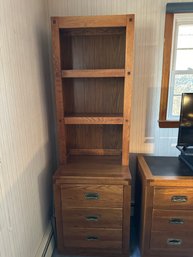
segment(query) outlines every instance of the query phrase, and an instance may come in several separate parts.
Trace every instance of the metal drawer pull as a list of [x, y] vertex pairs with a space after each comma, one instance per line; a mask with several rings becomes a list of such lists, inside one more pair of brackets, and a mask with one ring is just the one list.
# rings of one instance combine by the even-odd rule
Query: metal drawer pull
[[172, 196], [171, 199], [172, 202], [187, 202], [188, 198], [187, 196]]
[[86, 240], [87, 239], [89, 241], [95, 241], [99, 240], [99, 237], [95, 236], [87, 236]]
[[180, 239], [168, 239], [167, 242], [168, 245], [177, 246], [181, 245], [182, 244], [182, 240]]
[[87, 192], [89, 193], [85, 193], [85, 199], [88, 200], [98, 200], [99, 198], [99, 194], [94, 192]]
[[95, 215], [91, 216], [87, 216], [86, 219], [88, 221], [92, 221], [90, 222], [94, 221], [92, 222], [97, 222], [99, 217], [97, 216], [93, 216]]
[[179, 218], [171, 218], [169, 221], [170, 224], [184, 224], [184, 220]]

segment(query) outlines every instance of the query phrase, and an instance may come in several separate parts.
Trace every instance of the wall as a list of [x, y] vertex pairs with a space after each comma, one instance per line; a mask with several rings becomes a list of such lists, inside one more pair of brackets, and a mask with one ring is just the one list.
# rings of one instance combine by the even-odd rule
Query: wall
[[46, 0], [39, 1], [39, 0], [28, 1], [24, 0], [0, 0], [0, 29], [1, 33], [0, 40], [0, 257], [35, 257], [49, 222], [52, 210], [51, 201], [51, 175], [53, 171], [55, 163], [55, 157], [52, 152], [54, 148], [53, 137], [52, 108], [50, 77], [48, 34], [49, 27], [47, 3]]
[[183, 1], [171, 0], [170, 1], [164, 0], [110, 0], [61, 0], [55, 1], [49, 0], [49, 10], [50, 16], [81, 15], [99, 15], [118, 14], [133, 13], [136, 15], [135, 32], [135, 55], [133, 99], [132, 106], [131, 140], [130, 149], [131, 153], [148, 153], [158, 155], [178, 155], [178, 152], [175, 147], [177, 140], [177, 129], [160, 129], [158, 126], [159, 105], [160, 97], [162, 60], [163, 50], [163, 42], [165, 15], [165, 6], [167, 2], [187, 2], [187, 0]]

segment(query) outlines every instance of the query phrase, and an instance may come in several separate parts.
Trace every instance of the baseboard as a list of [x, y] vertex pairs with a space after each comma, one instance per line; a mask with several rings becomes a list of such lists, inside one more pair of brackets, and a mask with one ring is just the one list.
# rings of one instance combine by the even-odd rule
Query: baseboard
[[53, 252], [55, 247], [55, 243], [54, 236], [53, 233], [49, 244], [46, 252], [44, 256], [42, 257], [52, 257]]
[[45, 233], [40, 245], [40, 246], [35, 256], [36, 257], [51, 257], [54, 250], [55, 245], [53, 229], [51, 223], [52, 222], [50, 222]]

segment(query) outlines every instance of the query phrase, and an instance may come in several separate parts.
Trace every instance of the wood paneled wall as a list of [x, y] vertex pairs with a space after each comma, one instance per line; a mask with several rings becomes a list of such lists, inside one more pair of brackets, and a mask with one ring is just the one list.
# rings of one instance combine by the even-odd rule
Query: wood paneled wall
[[[177, 140], [177, 129], [160, 129], [158, 125], [159, 106], [160, 96], [163, 47], [163, 43], [165, 16], [165, 6], [168, 1], [166, 0], [110, 0], [60, 0], [56, 1], [48, 0], [49, 4], [49, 12], [50, 16], [59, 16], [72, 15], [76, 16], [83, 15], [100, 15], [134, 13], [136, 15], [135, 20], [135, 63], [134, 85], [132, 107], [132, 114], [131, 137], [130, 151], [133, 153], [148, 153], [158, 155], [177, 155], [178, 153], [175, 147]], [[187, 0], [171, 0], [168, 2], [187, 2]]]
[[51, 178], [55, 163], [55, 158], [51, 151], [54, 149], [52, 113], [52, 108], [49, 57], [49, 43], [48, 35], [49, 27], [48, 6], [46, 0], [39, 1], [39, 0], [28, 1], [22, 0], [0, 0], [0, 29], [1, 33], [0, 38], [0, 257], [34, 257], [40, 245], [52, 213], [51, 200], [51, 191], [52, 189]]

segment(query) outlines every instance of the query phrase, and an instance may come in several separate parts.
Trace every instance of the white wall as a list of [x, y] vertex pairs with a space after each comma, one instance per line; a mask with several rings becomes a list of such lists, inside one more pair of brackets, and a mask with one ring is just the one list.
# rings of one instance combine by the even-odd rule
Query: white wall
[[52, 210], [51, 205], [51, 188], [52, 190], [51, 177], [55, 163], [55, 158], [52, 154], [52, 149], [54, 149], [53, 138], [52, 107], [49, 62], [49, 42], [48, 38], [49, 24], [47, 4], [46, 0], [41, 1], [37, 0], [30, 1], [26, 0], [1, 0], [0, 3], [0, 257], [33, 257], [35, 256], [48, 225]]
[[134, 84], [132, 108], [132, 115], [131, 138], [130, 151], [133, 153], [148, 153], [158, 155], [177, 155], [178, 153], [175, 147], [177, 140], [177, 129], [160, 129], [158, 126], [159, 106], [160, 98], [163, 45], [165, 14], [165, 6], [167, 2], [187, 2], [187, 0], [134, 0], [59, 0], [55, 1], [49, 0], [49, 10], [50, 16], [81, 15], [99, 15], [118, 14], [133, 13], [136, 15], [135, 32], [135, 63]]

